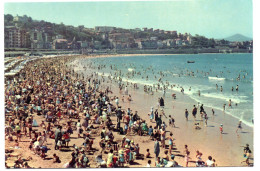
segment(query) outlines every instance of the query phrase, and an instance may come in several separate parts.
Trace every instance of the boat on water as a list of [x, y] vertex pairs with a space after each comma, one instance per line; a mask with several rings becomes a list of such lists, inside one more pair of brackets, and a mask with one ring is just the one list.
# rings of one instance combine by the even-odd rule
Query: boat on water
[[195, 61], [187, 61], [187, 63], [195, 63]]

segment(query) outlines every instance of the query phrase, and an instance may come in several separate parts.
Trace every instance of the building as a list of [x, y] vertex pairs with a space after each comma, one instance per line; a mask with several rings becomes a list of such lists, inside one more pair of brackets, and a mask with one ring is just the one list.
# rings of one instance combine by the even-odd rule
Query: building
[[175, 41], [172, 39], [167, 39], [162, 42], [167, 46], [165, 47], [171, 48], [175, 46], [176, 45], [176, 41]]
[[116, 27], [104, 26], [96, 26], [95, 29], [96, 32], [110, 32], [116, 29]]
[[182, 40], [178, 38], [178, 39], [175, 40], [177, 46], [181, 46], [182, 44]]
[[187, 37], [187, 41], [189, 42], [190, 45], [192, 42], [192, 37], [190, 33]]
[[150, 37], [150, 40], [155, 41], [159, 40], [158, 39], [158, 37]]
[[18, 28], [20, 27], [12, 26], [5, 26], [4, 31], [4, 40], [5, 48], [29, 48], [30, 46], [30, 37], [29, 33], [25, 30]]
[[134, 42], [135, 44], [133, 36], [131, 33], [111, 33], [113, 34], [109, 34], [109, 36], [108, 40], [112, 46], [111, 48], [122, 49], [122, 48], [126, 48], [135, 47]]
[[159, 29], [155, 29], [154, 32], [155, 33], [159, 33]]
[[157, 48], [163, 49], [161, 48], [166, 48], [166, 43], [162, 41], [157, 41]]
[[136, 32], [140, 32], [142, 30], [140, 28], [136, 28], [134, 29]]
[[149, 28], [151, 29], [147, 29], [148, 32], [153, 32], [153, 28]]
[[13, 20], [15, 22], [28, 22], [29, 17], [25, 16], [27, 15], [19, 16], [18, 15], [14, 17]]
[[30, 35], [31, 47], [33, 49], [51, 49], [52, 45], [51, 47], [51, 40], [50, 36], [46, 33], [42, 31], [33, 30], [35, 31], [31, 31]]
[[164, 34], [164, 30], [159, 30], [160, 35], [161, 34]]
[[170, 34], [173, 35], [177, 36], [177, 31], [170, 31]]
[[144, 27], [143, 30], [144, 31], [146, 32], [147, 31], [147, 27]]
[[136, 41], [137, 44], [139, 49], [157, 49], [158, 45], [157, 46], [157, 41], [145, 40], [141, 40], [143, 41]]
[[67, 49], [68, 47], [68, 40], [66, 39], [56, 39], [53, 41], [52, 48], [53, 49]]

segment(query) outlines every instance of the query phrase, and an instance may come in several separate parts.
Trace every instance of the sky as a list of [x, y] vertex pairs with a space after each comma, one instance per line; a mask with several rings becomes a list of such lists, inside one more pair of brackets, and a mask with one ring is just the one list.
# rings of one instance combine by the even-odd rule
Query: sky
[[124, 28], [141, 28], [146, 27], [155, 29], [172, 30], [182, 33], [190, 33], [193, 35], [197, 34], [205, 36], [209, 38], [225, 38], [238, 33], [251, 38], [253, 37], [253, 11], [252, 0], [175, 0], [171, 1], [130, 1], [90, 2], [27, 2], [23, 3], [19, 2], [4, 3], [4, 14], [21, 15], [25, 15], [30, 16], [34, 19], [39, 20], [43, 20], [56, 23], [60, 23], [62, 22], [66, 25], [74, 25], [72, 26], [84, 25], [85, 27], [92, 28], [96, 26], [112, 26]]

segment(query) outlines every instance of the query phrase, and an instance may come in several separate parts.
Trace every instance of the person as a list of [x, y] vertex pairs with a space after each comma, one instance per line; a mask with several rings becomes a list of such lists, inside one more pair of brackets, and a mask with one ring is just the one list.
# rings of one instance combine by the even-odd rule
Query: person
[[162, 167], [161, 161], [160, 157], [156, 157], [157, 160], [155, 162], [155, 166], [158, 167]]
[[189, 154], [190, 156], [190, 151], [187, 150], [184, 157], [185, 162], [185, 166], [188, 167], [188, 164], [190, 159]]
[[80, 138], [80, 133], [81, 135], [82, 131], [80, 120], [79, 119], [76, 125], [77, 129], [78, 138]]
[[194, 120], [196, 118], [197, 110], [196, 106], [194, 104], [194, 107], [192, 111], [192, 116], [193, 114]]
[[16, 135], [18, 141], [22, 140], [21, 139], [21, 129], [19, 123], [17, 123], [15, 127]]
[[152, 122], [154, 118], [154, 114], [153, 107], [151, 107], [150, 120], [150, 122]]
[[62, 127], [60, 126], [58, 126], [55, 132], [55, 147], [54, 147], [56, 151], [58, 146], [58, 141], [61, 141], [62, 137], [62, 135], [61, 131]]
[[175, 159], [175, 155], [172, 154], [171, 157], [171, 161], [168, 163], [171, 164], [171, 167], [178, 167], [180, 165], [173, 159]]
[[53, 163], [60, 163], [61, 162], [60, 159], [56, 154], [55, 152], [53, 155]]
[[175, 125], [175, 119], [173, 117], [169, 119], [171, 119], [171, 123], [175, 129], [176, 126]]
[[119, 167], [123, 167], [124, 165], [125, 160], [124, 155], [124, 150], [122, 149], [120, 149], [118, 153], [119, 155]]
[[19, 148], [19, 144], [18, 140], [15, 140], [15, 144], [14, 147], [15, 149], [19, 149], [20, 147]]
[[220, 128], [220, 133], [223, 134], [223, 124], [220, 124], [219, 130]]
[[173, 137], [172, 138], [173, 134], [174, 133], [170, 132], [170, 136], [166, 138], [169, 140], [169, 154], [171, 154], [173, 147], [173, 142], [174, 138]]
[[150, 150], [148, 149], [146, 149], [146, 153], [145, 157], [148, 158], [152, 157], [150, 155]]
[[215, 115], [215, 112], [213, 108], [212, 109], [212, 115]]
[[238, 93], [238, 88], [239, 90], [238, 86], [239, 85], [236, 86], [236, 90]]
[[161, 96], [159, 103], [160, 101], [160, 107], [164, 107], [165, 106], [164, 101], [164, 100]]
[[208, 160], [206, 161], [205, 166], [210, 167], [215, 167], [213, 160], [212, 162], [212, 157], [210, 156], [208, 156]]
[[202, 114], [204, 111], [203, 103], [200, 107], [200, 113]]
[[147, 167], [151, 167], [151, 160], [148, 160], [148, 162], [146, 166]]
[[196, 167], [202, 167], [206, 164], [205, 163], [202, 159], [201, 156], [202, 158], [202, 153], [197, 150], [196, 153], [196, 159], [197, 157], [196, 163]]
[[187, 109], [185, 109], [185, 116], [187, 122], [188, 120], [188, 116], [189, 114]]
[[65, 142], [65, 146], [68, 147], [69, 145], [70, 140], [70, 136], [68, 132], [67, 131], [63, 134], [62, 138]]
[[231, 99], [229, 99], [229, 107], [231, 107], [232, 109]]
[[116, 97], [115, 102], [118, 109], [119, 105], [118, 107], [119, 104], [119, 99], [120, 98]]
[[113, 153], [113, 149], [110, 149], [110, 153], [108, 154], [107, 161], [107, 167], [111, 168], [112, 166], [113, 168], [113, 158], [114, 154]]
[[148, 130], [148, 133], [150, 137], [151, 139], [153, 135], [153, 129], [151, 125]]
[[159, 138], [157, 138], [154, 144], [154, 152], [156, 156], [156, 158], [159, 156], [160, 150]]
[[236, 130], [236, 134], [240, 128], [240, 132], [242, 129], [242, 124], [241, 126], [242, 122], [241, 119], [238, 124], [238, 126]]
[[30, 168], [31, 168], [26, 161], [25, 163], [24, 161], [24, 165], [23, 163], [24, 167], [22, 168], [27, 168], [25, 169]]
[[207, 125], [208, 117], [206, 112], [204, 112], [205, 125], [206, 127]]
[[163, 128], [160, 130], [161, 138], [161, 142], [162, 148], [165, 148], [166, 147], [165, 143], [166, 137], [166, 132], [165, 128]]
[[246, 144], [246, 147], [244, 147], [244, 153], [243, 157], [245, 158], [245, 161], [240, 162], [242, 163], [245, 162], [249, 167], [250, 163], [249, 162], [251, 151], [249, 147], [249, 144]]

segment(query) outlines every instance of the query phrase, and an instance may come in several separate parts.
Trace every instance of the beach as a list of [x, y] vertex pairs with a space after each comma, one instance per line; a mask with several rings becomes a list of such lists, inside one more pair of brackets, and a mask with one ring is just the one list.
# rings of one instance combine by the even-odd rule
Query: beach
[[[185, 166], [184, 153], [184, 145], [187, 145], [190, 152], [190, 158], [189, 167], [196, 167], [196, 150], [200, 151], [203, 154], [201, 158], [204, 161], [208, 160], [208, 156], [212, 156], [215, 161], [216, 166], [246, 166], [246, 163], [240, 164], [244, 160], [243, 153], [243, 147], [247, 144], [253, 149], [253, 128], [242, 123], [242, 132], [236, 133], [238, 121], [239, 120], [216, 108], [214, 117], [211, 112], [207, 112], [208, 118], [208, 122], [205, 127], [204, 119], [200, 119], [200, 114], [198, 114], [195, 122], [192, 115], [193, 104], [197, 106], [197, 102], [192, 99], [188, 96], [177, 91], [172, 90], [176, 95], [176, 99], [172, 98], [172, 93], [167, 92], [164, 97], [161, 91], [156, 92], [152, 95], [143, 92], [143, 85], [137, 85], [140, 89], [135, 89], [131, 83], [128, 87], [128, 94], [131, 94], [132, 101], [127, 101], [124, 92], [119, 90], [117, 80], [111, 80], [107, 77], [96, 76], [91, 75], [93, 79], [105, 80], [99, 86], [103, 92], [108, 85], [113, 93], [107, 95], [110, 97], [114, 96], [119, 97], [119, 104], [124, 109], [130, 108], [133, 112], [138, 110], [138, 115], [149, 125], [155, 126], [154, 120], [151, 124], [148, 114], [150, 113], [151, 107], [158, 108], [158, 98], [163, 97], [165, 102], [163, 109], [167, 117], [170, 115], [175, 119], [175, 127], [168, 125], [169, 118], [162, 116], [162, 120], [166, 122], [167, 128], [166, 137], [172, 131], [175, 147], [172, 153], [175, 155], [175, 159], [181, 166]], [[17, 153], [22, 154], [23, 158], [32, 157], [33, 159], [28, 161], [29, 166], [37, 168], [62, 168], [71, 158], [70, 152], [74, 151], [71, 146], [68, 151], [53, 151], [55, 143], [53, 139], [48, 139], [47, 145], [50, 149], [47, 153], [47, 159], [43, 160], [42, 158], [34, 154], [28, 149], [30, 138], [25, 136], [19, 144], [20, 148], [18, 149], [11, 148]], [[78, 71], [78, 76], [77, 80], [80, 80], [83, 75], [81, 75], [82, 69], [86, 71], [84, 75], [86, 80], [90, 78], [90, 73], [87, 68], [80, 68], [77, 59], [88, 58], [93, 58], [116, 57], [107, 55], [102, 55], [98, 56], [86, 56], [70, 57], [69, 61], [64, 60], [65, 64], [60, 64], [60, 71], [56, 70], [57, 73], [65, 71], [62, 67], [68, 66], [67, 70], [73, 70]], [[130, 135], [125, 136], [139, 145], [140, 149], [140, 154], [145, 154], [147, 148], [150, 149], [152, 164], [154, 168], [155, 156], [153, 152], [154, 146], [154, 141], [147, 136]], [[92, 154], [88, 154], [90, 168], [98, 167], [95, 161], [95, 157], [100, 153], [100, 147], [98, 143], [101, 140], [99, 134], [101, 127], [97, 124], [93, 124], [96, 129], [91, 130], [90, 136], [94, 139]], [[70, 145], [82, 146], [84, 139], [78, 138], [75, 130], [71, 136]], [[145, 167], [149, 159], [145, 158], [142, 160], [135, 160], [133, 164], [126, 164], [127, 167]], [[52, 163], [52, 157], [55, 152], [60, 157], [61, 163]], [[34, 113], [33, 115], [37, 123], [41, 123], [45, 118]], [[114, 132], [114, 140], [120, 142], [124, 136]], [[14, 146], [14, 142], [5, 141], [5, 148], [9, 149]], [[84, 119], [82, 112], [83, 108], [77, 108], [82, 123]], [[116, 125], [117, 121], [116, 116], [111, 116], [112, 123]], [[185, 109], [188, 109], [189, 114], [188, 122], [185, 118]], [[72, 71], [68, 76], [74, 79], [77, 76]], [[199, 123], [200, 130], [194, 128], [194, 123]], [[220, 124], [223, 124], [223, 133], [221, 134], [219, 130]], [[14, 160], [12, 157], [7, 160], [10, 166]], [[36, 127], [37, 131], [43, 131], [43, 127]], [[212, 108], [204, 107], [205, 111], [211, 111]], [[164, 150], [162, 148], [160, 155], [162, 158]], [[128, 57], [134, 55], [119, 55], [120, 57], [124, 56]], [[103, 154], [103, 158], [107, 159], [107, 154]], [[66, 124], [63, 118], [60, 122]], [[111, 103], [116, 106], [114, 99]], [[122, 99], [123, 95], [125, 99], [123, 103]], [[72, 120], [77, 122], [77, 118]], [[47, 61], [52, 59], [43, 59]], [[27, 72], [31, 69], [28, 67]], [[254, 161], [250, 160], [251, 164]], [[251, 156], [253, 159], [253, 152]], [[76, 60], [77, 62], [72, 62]]]

